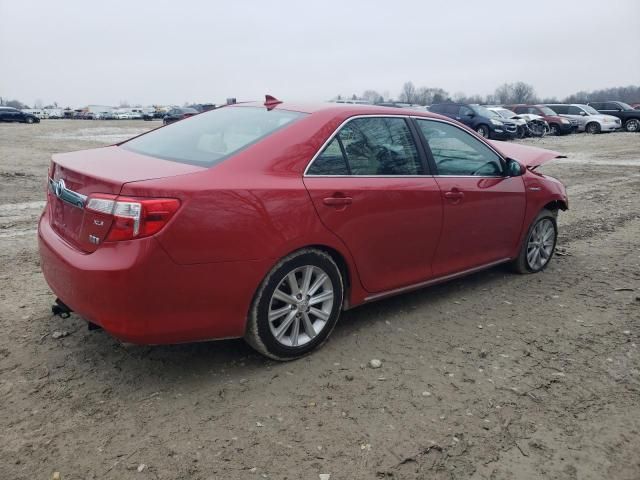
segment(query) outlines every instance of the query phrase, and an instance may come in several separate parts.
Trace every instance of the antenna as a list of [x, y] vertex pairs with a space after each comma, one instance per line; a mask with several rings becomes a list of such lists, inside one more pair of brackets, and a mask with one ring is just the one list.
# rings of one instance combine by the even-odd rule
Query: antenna
[[273, 96], [268, 94], [265, 95], [265, 100], [264, 104], [268, 111], [269, 110], [273, 109], [276, 105], [283, 103], [281, 100], [279, 100]]

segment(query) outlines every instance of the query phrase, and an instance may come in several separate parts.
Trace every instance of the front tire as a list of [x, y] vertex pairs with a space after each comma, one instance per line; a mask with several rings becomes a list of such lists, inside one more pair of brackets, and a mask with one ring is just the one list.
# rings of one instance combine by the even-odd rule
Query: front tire
[[549, 263], [555, 250], [558, 232], [556, 219], [557, 215], [557, 211], [551, 211], [544, 208], [538, 215], [532, 223], [523, 241], [518, 257], [513, 261], [512, 266], [515, 271], [522, 274], [536, 273], [545, 269]]
[[601, 132], [601, 128], [600, 125], [596, 122], [591, 122], [586, 125], [585, 130], [587, 133], [592, 134], [597, 134]]
[[561, 131], [559, 125], [553, 123], [549, 125], [550, 132], [549, 130], [550, 135], [559, 136], [561, 135]]
[[34, 119], [30, 117], [26, 118], [25, 122], [28, 124], [32, 124], [34, 123]]
[[254, 298], [249, 315], [245, 339], [258, 352], [270, 358], [281, 361], [292, 360], [306, 355], [326, 341], [338, 320], [343, 304], [344, 289], [341, 271], [329, 254], [315, 249], [304, 249], [293, 253], [276, 264], [262, 282]]
[[476, 132], [484, 138], [488, 139], [490, 136], [490, 131], [488, 126], [486, 125], [480, 125], [476, 128]]
[[636, 132], [640, 131], [640, 120], [638, 119], [630, 119], [625, 122], [625, 130], [628, 132]]

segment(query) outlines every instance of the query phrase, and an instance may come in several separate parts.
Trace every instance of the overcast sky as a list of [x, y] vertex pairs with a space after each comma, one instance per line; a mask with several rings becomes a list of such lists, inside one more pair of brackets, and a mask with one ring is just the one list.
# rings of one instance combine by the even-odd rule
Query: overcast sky
[[117, 105], [120, 101], [145, 104], [182, 104], [186, 102], [220, 102], [233, 95], [240, 100], [263, 98], [265, 92], [286, 100], [326, 100], [338, 94], [349, 95], [371, 89], [397, 97], [404, 82], [411, 79], [416, 86], [442, 87], [451, 93], [488, 94], [501, 83], [522, 80], [533, 85], [539, 95], [563, 97], [577, 91], [640, 83], [640, 1], [628, 0], [430, 1], [332, 1], [281, 1], [111, 0], [102, 2], [81, 0], [0, 0], [0, 96], [6, 99], [16, 98], [30, 105], [37, 99], [74, 107], [89, 104]]

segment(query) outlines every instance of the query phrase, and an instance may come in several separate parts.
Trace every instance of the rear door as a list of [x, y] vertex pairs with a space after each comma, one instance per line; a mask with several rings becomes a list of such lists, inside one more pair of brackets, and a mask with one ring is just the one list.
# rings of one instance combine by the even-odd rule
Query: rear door
[[400, 116], [364, 116], [353, 118], [341, 127], [307, 169], [304, 181], [322, 222], [344, 242], [354, 259], [364, 288], [370, 292], [379, 292], [417, 283], [431, 277], [430, 262], [437, 246], [441, 228], [442, 201], [437, 183], [427, 170], [421, 145], [416, 143], [412, 125], [408, 118]]
[[443, 224], [441, 238], [432, 265], [433, 275], [439, 277], [509, 258], [516, 249], [524, 218], [526, 204], [523, 177], [505, 177], [503, 159], [491, 148], [472, 134], [453, 124], [433, 119], [415, 119], [415, 122], [426, 143], [436, 180], [442, 192], [443, 208]]

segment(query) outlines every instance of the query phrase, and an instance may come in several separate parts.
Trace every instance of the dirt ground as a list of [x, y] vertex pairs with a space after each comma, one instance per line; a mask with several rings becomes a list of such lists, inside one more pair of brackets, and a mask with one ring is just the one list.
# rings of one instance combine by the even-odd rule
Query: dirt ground
[[[40, 272], [36, 243], [36, 220], [43, 206], [44, 184], [51, 153], [110, 144], [158, 124], [139, 121], [47, 121], [34, 125], [0, 124], [0, 479], [48, 479], [58, 470], [64, 479], [318, 479], [329, 473], [331, 479], [640, 479], [640, 134], [621, 133], [547, 138], [524, 143], [555, 149], [570, 156], [546, 165], [543, 170], [568, 184], [571, 210], [560, 215], [559, 253], [544, 273], [520, 277], [500, 267], [443, 285], [375, 303], [345, 313], [325, 347], [305, 359], [285, 364], [263, 359], [240, 340], [160, 347], [124, 346], [103, 332], [89, 332], [84, 321], [75, 316], [65, 320], [49, 314], [54, 299]], [[382, 367], [374, 370], [367, 365], [373, 357], [382, 360]]]

